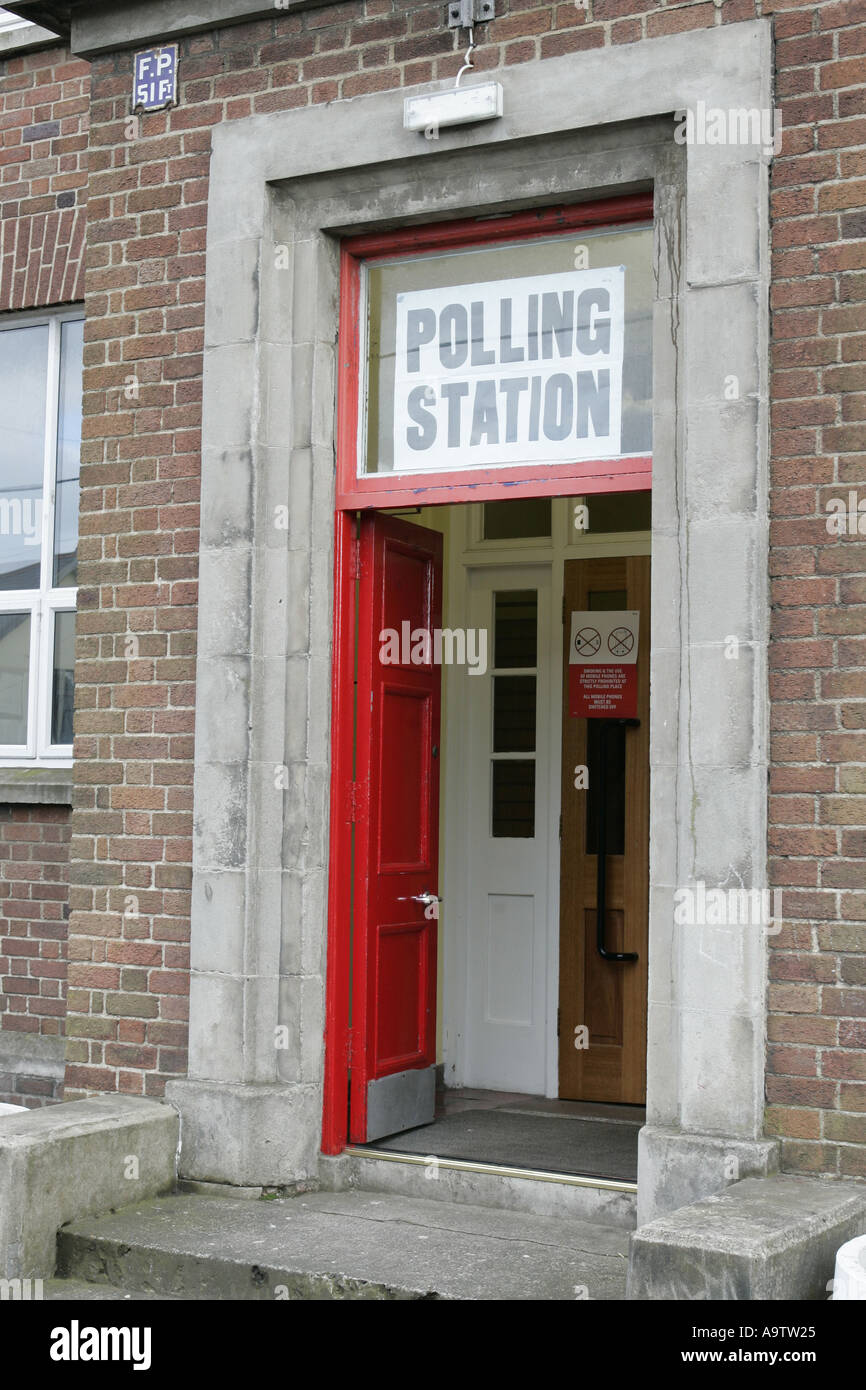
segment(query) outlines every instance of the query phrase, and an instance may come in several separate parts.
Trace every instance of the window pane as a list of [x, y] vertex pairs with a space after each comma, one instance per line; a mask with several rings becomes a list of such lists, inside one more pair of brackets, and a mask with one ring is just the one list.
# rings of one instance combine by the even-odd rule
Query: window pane
[[48, 333], [46, 326], [0, 330], [0, 589], [32, 589], [40, 586], [41, 524], [44, 460]]
[[[567, 235], [411, 258], [365, 267], [366, 307], [367, 416], [359, 466], [367, 475], [395, 471], [395, 437], [399, 443], [396, 471], [423, 471], [431, 458], [447, 469], [553, 462], [593, 456], [593, 439], [599, 439], [596, 457], [608, 456], [602, 422], [610, 402], [618, 397], [615, 367], [590, 386], [582, 367], [576, 379], [572, 368], [586, 359], [572, 352], [570, 322], [581, 339], [586, 323], [565, 313], [575, 271], [575, 245], [581, 246], [581, 266], [587, 273], [621, 271], [625, 302], [621, 371], [621, 455], [647, 453], [651, 448], [651, 325], [654, 288], [651, 229], [627, 228]], [[546, 329], [541, 305], [535, 330], [535, 282], [539, 296], [562, 297], [557, 319], [551, 306]], [[564, 377], [549, 393], [544, 365], [561, 360]], [[405, 321], [406, 341], [399, 368], [396, 360], [398, 319]]]
[[51, 740], [53, 744], [72, 744], [73, 735], [75, 611], [65, 611], [55, 613], [52, 702], [52, 723]]
[[516, 752], [535, 751], [536, 698], [536, 676], [523, 677], [495, 676], [494, 683], [493, 752]]
[[606, 831], [606, 853], [611, 854], [624, 854], [625, 794], [625, 743], [626, 731], [625, 726], [598, 719], [588, 719], [587, 724], [587, 762], [588, 776], [586, 834], [586, 854], [598, 854], [598, 835], [601, 807], [602, 780], [600, 767], [602, 754], [601, 741], [607, 739], [604, 757], [606, 769], [605, 823]]
[[77, 560], [80, 452], [82, 419], [82, 378], [83, 320], [63, 322], [61, 329], [61, 352], [57, 450], [57, 474], [53, 574], [53, 584], [58, 587], [73, 586], [77, 583]]
[[627, 593], [625, 589], [619, 590], [591, 590], [588, 596], [589, 611], [617, 611], [626, 609], [627, 603]]
[[589, 514], [588, 533], [603, 533], [651, 530], [651, 493], [647, 491], [589, 496], [585, 499]]
[[7, 745], [20, 745], [27, 743], [27, 719], [29, 692], [29, 671], [31, 628], [31, 614], [25, 613], [0, 613], [0, 743]]
[[551, 537], [551, 498], [529, 498], [516, 501], [498, 501], [484, 504], [484, 540], [498, 540], [542, 537]]
[[537, 659], [537, 591], [514, 591], [495, 592], [494, 599], [494, 667], [501, 669], [535, 667]]
[[530, 760], [492, 762], [492, 838], [532, 838], [534, 834], [535, 788], [535, 762]]

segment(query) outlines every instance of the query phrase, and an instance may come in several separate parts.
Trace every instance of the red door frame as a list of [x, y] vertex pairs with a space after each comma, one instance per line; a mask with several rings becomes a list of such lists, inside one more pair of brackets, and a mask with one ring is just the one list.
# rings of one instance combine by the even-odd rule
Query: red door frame
[[330, 815], [322, 1153], [338, 1154], [347, 1146], [349, 1079], [354, 1049], [364, 1044], [351, 1031], [352, 859], [352, 826], [367, 817], [362, 788], [354, 783], [354, 738], [356, 579], [360, 578], [354, 512], [367, 508], [434, 505], [447, 503], [646, 490], [651, 487], [651, 455], [551, 466], [528, 473], [518, 467], [433, 474], [394, 481], [393, 475], [357, 477], [361, 354], [360, 292], [362, 264], [447, 250], [549, 237], [557, 233], [653, 221], [652, 192], [574, 205], [432, 224], [346, 238], [341, 245], [338, 357], [337, 456], [332, 693], [332, 768]]

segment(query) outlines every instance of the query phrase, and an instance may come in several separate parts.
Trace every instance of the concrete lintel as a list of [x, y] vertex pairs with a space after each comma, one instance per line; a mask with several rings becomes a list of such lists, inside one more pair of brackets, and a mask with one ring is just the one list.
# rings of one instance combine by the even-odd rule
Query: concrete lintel
[[779, 1142], [774, 1139], [750, 1139], [688, 1132], [648, 1124], [640, 1130], [638, 1148], [639, 1179], [637, 1219], [638, 1227], [694, 1202], [722, 1191], [744, 1178], [768, 1176], [779, 1171]]
[[24, 1065], [29, 1073], [35, 1075], [49, 1074], [53, 1076], [59, 1072], [62, 1078], [65, 1062], [66, 1040], [63, 1036], [26, 1033], [0, 1027], [0, 1070], [21, 1070]]
[[[403, 128], [401, 97], [410, 88], [288, 111], [253, 116], [214, 127], [211, 201], [208, 226], [208, 256], [215, 244], [260, 234], [261, 178], [273, 182], [400, 160], [434, 160], [429, 178], [436, 179], [441, 155], [468, 149], [486, 149], [524, 139], [554, 137], [563, 131], [590, 130], [610, 125], [613, 111], [618, 124], [696, 107], [698, 101], [726, 108], [770, 108], [772, 101], [772, 39], [769, 21], [755, 20], [721, 27], [696, 30], [579, 54], [580, 83], [575, 83], [575, 54], [484, 72], [484, 81], [494, 76], [504, 87], [504, 116], [490, 125], [443, 128], [434, 142]], [[715, 195], [707, 219], [691, 226], [692, 242], [698, 243], [712, 225], [712, 259], [705, 247], [690, 272], [701, 285], [765, 277], [766, 211], [762, 211], [768, 162], [760, 147], [732, 146], [727, 152], [726, 172], [746, 164], [759, 166], [747, 197], [759, 229], [747, 229], [760, 254], [750, 260], [742, 247], [743, 228], [732, 243], [739, 199], [720, 207]], [[707, 152], [699, 145], [685, 146], [691, 166], [704, 171]], [[545, 101], [538, 101], [539, 76], [544, 82]], [[450, 82], [425, 84], [431, 91], [449, 86]], [[483, 166], [478, 168], [480, 184], [487, 177]]]
[[715, 1300], [826, 1300], [833, 1275], [836, 1249], [848, 1240], [866, 1232], [866, 1186], [854, 1182], [777, 1174], [767, 1178], [746, 1178], [724, 1192], [679, 1210], [638, 1229], [631, 1237], [627, 1298], [637, 1300]]
[[11, 57], [54, 46], [61, 48], [66, 46], [66, 40], [59, 34], [38, 24], [30, 23], [24, 26], [0, 32], [0, 61]]
[[0, 1278], [48, 1278], [54, 1273], [57, 1232], [65, 1223], [144, 1200], [174, 1188], [179, 1119], [170, 1106], [154, 1100], [119, 1096], [106, 1096], [64, 1103], [0, 1119]]
[[186, 0], [141, 0], [134, 4], [117, 4], [107, 7], [102, 3], [91, 5], [79, 4], [73, 13], [71, 27], [73, 53], [85, 57], [153, 42], [163, 44], [189, 34], [247, 22], [324, 5], [326, 0], [271, 0]]

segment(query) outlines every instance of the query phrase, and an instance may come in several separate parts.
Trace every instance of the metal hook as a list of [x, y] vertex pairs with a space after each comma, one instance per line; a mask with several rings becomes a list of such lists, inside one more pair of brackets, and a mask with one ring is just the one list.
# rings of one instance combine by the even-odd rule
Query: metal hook
[[474, 26], [469, 26], [469, 35], [470, 41], [464, 59], [464, 64], [458, 72], [455, 82], [455, 89], [459, 87], [461, 78], [465, 72], [474, 68], [474, 64], [471, 59], [471, 54], [476, 46], [474, 38]]

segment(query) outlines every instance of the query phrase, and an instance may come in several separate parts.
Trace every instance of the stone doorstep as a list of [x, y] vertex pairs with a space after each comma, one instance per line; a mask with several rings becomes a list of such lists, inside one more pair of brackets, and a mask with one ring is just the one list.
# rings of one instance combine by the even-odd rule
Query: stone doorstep
[[77, 1303], [83, 1301], [178, 1301], [171, 1296], [137, 1290], [127, 1290], [113, 1285], [92, 1283], [78, 1279], [54, 1279], [44, 1280], [42, 1298], [46, 1301], [71, 1301]]
[[323, 1189], [339, 1193], [352, 1189], [525, 1213], [616, 1228], [626, 1232], [635, 1229], [636, 1197], [631, 1184], [572, 1178], [563, 1174], [538, 1174], [528, 1170], [510, 1170], [497, 1166], [376, 1151], [351, 1151], [333, 1158], [320, 1158], [319, 1177]]
[[827, 1300], [838, 1247], [866, 1230], [866, 1182], [775, 1174], [764, 1178], [747, 1178], [714, 1195], [670, 1213], [639, 1228], [631, 1237], [627, 1298], [641, 1300]]
[[136, 1097], [102, 1096], [4, 1115], [0, 1121], [0, 1278], [49, 1278], [54, 1272], [57, 1232], [66, 1222], [136, 1202], [174, 1188], [179, 1125], [177, 1113], [163, 1102]]
[[472, 1301], [529, 1300], [546, 1301], [621, 1300], [625, 1290], [627, 1233], [589, 1223], [367, 1191], [321, 1192], [259, 1201], [188, 1194], [150, 1200], [118, 1212], [73, 1223], [58, 1234], [58, 1276], [95, 1285], [105, 1284], [137, 1297], [153, 1296], [199, 1300], [429, 1300]]

